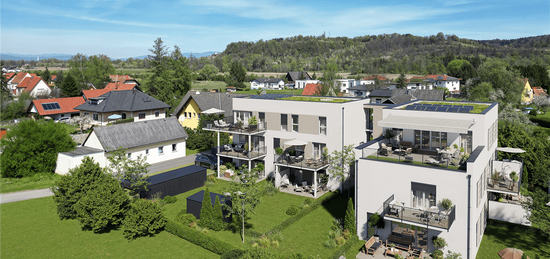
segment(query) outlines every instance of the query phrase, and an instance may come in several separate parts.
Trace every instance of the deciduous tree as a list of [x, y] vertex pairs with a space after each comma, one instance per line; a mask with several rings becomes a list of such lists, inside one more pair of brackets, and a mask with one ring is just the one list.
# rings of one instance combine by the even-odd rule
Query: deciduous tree
[[[353, 145], [344, 146], [343, 151], [334, 150], [328, 157], [329, 163], [330, 165], [328, 170], [332, 177], [336, 178], [340, 181], [341, 185], [341, 190], [343, 191], [345, 183], [353, 176], [353, 172], [351, 171], [351, 167], [353, 164], [355, 159], [355, 155], [353, 151]], [[348, 190], [348, 196], [349, 194], [349, 188]]]
[[126, 155], [126, 149], [119, 149], [121, 150], [112, 151], [107, 158], [110, 163], [107, 169], [114, 177], [120, 181], [127, 181], [130, 183], [130, 187], [134, 195], [138, 195], [142, 191], [147, 191], [149, 183], [148, 180], [149, 176], [146, 174], [149, 172], [148, 167], [151, 165], [145, 161], [148, 159], [142, 155], [137, 156], [134, 160]]
[[244, 89], [245, 87], [244, 81], [245, 81], [246, 76], [247, 72], [245, 68], [237, 61], [233, 61], [231, 64], [230, 73], [231, 77], [229, 80], [228, 85], [236, 87], [238, 89]]
[[157, 234], [163, 228], [166, 223], [166, 221], [161, 208], [159, 205], [148, 200], [140, 199], [134, 199], [130, 205], [130, 209], [128, 210], [122, 223], [125, 238], [130, 239], [134, 239], [141, 236], [148, 236]]

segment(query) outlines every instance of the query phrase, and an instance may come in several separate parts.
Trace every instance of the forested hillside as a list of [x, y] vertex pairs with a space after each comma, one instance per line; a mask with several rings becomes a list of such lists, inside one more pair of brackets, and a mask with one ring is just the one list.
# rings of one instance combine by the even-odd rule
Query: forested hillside
[[[384, 34], [351, 38], [343, 37], [327, 38], [323, 36], [298, 36], [287, 38], [280, 38], [255, 42], [237, 42], [229, 44], [224, 52], [208, 58], [222, 72], [227, 71], [232, 60], [238, 60], [249, 72], [282, 72], [299, 70], [316, 71], [323, 70], [328, 60], [334, 60], [338, 66], [338, 71], [345, 71], [354, 74], [362, 73], [366, 74], [383, 73], [415, 73], [419, 74], [438, 73], [445, 73], [447, 64], [454, 59], [466, 59], [476, 68], [487, 58], [497, 58], [506, 60], [511, 66], [537, 64], [546, 67], [550, 64], [550, 35], [532, 37], [509, 40], [486, 40], [482, 41], [462, 39], [454, 35], [440, 34], [424, 37], [407, 34]], [[195, 69], [199, 69], [206, 63], [210, 63], [204, 58], [191, 60]]]

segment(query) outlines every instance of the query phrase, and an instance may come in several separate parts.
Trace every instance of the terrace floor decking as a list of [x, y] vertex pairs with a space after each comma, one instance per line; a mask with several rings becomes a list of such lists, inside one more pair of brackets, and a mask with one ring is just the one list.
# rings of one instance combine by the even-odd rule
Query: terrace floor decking
[[430, 217], [426, 217], [426, 216], [422, 211], [415, 209], [407, 208], [403, 208], [397, 215], [395, 214], [385, 213], [384, 217], [389, 219], [398, 220], [400, 223], [402, 219], [403, 220], [416, 223], [424, 226], [428, 225], [433, 227], [437, 227], [445, 229], [449, 229], [449, 223], [448, 216], [441, 214], [436, 214]]
[[218, 154], [222, 156], [239, 158], [244, 159], [255, 159], [266, 155], [266, 154], [265, 150], [257, 151], [258, 150], [253, 150], [249, 152], [244, 151], [228, 150], [221, 149], [219, 153]]
[[451, 158], [444, 160], [445, 159], [438, 160], [437, 153], [432, 151], [419, 150], [409, 155], [404, 155], [404, 152], [400, 152], [395, 150], [386, 154], [382, 154], [377, 150], [376, 152], [366, 157], [366, 158], [386, 161], [401, 162], [412, 164], [428, 166], [451, 169], [455, 170], [459, 170], [461, 167], [457, 164], [460, 159]]

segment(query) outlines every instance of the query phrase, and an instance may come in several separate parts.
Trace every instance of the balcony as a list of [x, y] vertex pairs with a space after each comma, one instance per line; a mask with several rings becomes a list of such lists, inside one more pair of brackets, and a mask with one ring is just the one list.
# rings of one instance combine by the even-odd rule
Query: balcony
[[229, 144], [227, 145], [220, 146], [219, 153], [217, 154], [221, 156], [235, 158], [248, 160], [252, 160], [260, 158], [266, 155], [267, 147], [265, 146], [257, 147], [253, 148], [249, 151], [244, 148], [242, 144]]
[[[493, 173], [487, 176], [487, 188], [494, 192], [509, 194], [518, 194], [521, 184], [522, 172], [523, 168], [523, 164], [520, 159], [506, 159], [502, 161], [493, 161], [492, 167], [493, 169]], [[518, 178], [515, 182], [512, 176], [514, 171]]]
[[295, 157], [296, 156], [291, 156], [286, 152], [280, 155], [276, 154], [275, 153], [274, 158], [275, 163], [280, 165], [303, 169], [308, 170], [312, 170], [316, 171], [328, 167], [328, 161], [324, 157], [318, 158], [303, 158], [303, 155]]
[[203, 125], [204, 125], [203, 130], [215, 131], [236, 134], [240, 134], [251, 135], [255, 134], [264, 133], [267, 129], [267, 122], [258, 121], [256, 125], [249, 125], [248, 121], [235, 121], [231, 116], [224, 119], [225, 120], [209, 121], [205, 121]]
[[456, 211], [456, 206], [454, 206], [448, 211], [437, 209], [424, 209], [408, 207], [401, 205], [396, 205], [394, 198], [394, 195], [393, 195], [383, 203], [381, 216], [382, 214], [385, 219], [392, 221], [415, 225], [428, 228], [431, 227], [435, 227], [447, 230], [451, 227], [455, 219]]
[[412, 152], [416, 149], [412, 147], [405, 147], [401, 146], [393, 147], [389, 145], [383, 148], [382, 142], [377, 142], [362, 149], [362, 158], [401, 163], [424, 166], [429, 167], [442, 168], [454, 170], [466, 171], [466, 163], [461, 157], [459, 153], [453, 150], [444, 150], [440, 152], [420, 150]]

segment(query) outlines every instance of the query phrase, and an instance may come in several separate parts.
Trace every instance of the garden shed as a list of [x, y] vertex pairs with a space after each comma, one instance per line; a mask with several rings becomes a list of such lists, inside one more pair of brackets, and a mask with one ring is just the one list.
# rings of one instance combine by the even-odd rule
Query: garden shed
[[148, 181], [149, 183], [148, 192], [141, 192], [141, 197], [146, 197], [150, 200], [155, 193], [161, 192], [161, 198], [168, 196], [174, 196], [203, 186], [207, 178], [207, 170], [208, 169], [194, 165], [184, 167], [156, 175], [151, 176]]
[[[200, 219], [200, 214], [202, 206], [204, 195], [204, 190], [202, 190], [192, 195], [187, 198], [187, 212], [192, 214], [198, 219]], [[227, 223], [231, 222], [231, 217], [226, 217], [229, 213], [227, 210], [223, 209], [223, 205], [226, 204], [231, 207], [231, 201], [228, 200], [224, 195], [210, 192], [210, 202], [213, 207], [215, 201], [215, 197], [218, 196], [222, 207], [223, 221]]]

